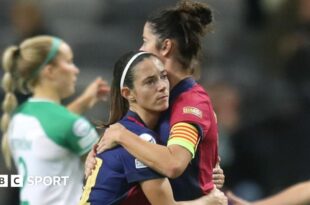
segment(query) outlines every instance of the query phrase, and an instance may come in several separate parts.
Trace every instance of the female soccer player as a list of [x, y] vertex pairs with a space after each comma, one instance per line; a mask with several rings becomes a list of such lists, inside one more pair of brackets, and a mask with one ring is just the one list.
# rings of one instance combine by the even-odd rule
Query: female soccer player
[[100, 152], [108, 149], [118, 144], [122, 146], [138, 159], [146, 165], [167, 177], [172, 178], [171, 183], [174, 194], [176, 200], [191, 200], [207, 194], [213, 189], [214, 185], [212, 179], [212, 170], [218, 161], [218, 132], [216, 118], [209, 96], [203, 88], [194, 80], [193, 75], [199, 61], [201, 50], [201, 38], [206, 32], [208, 26], [212, 20], [212, 13], [208, 6], [202, 3], [194, 2], [188, 0], [184, 0], [179, 3], [176, 8], [166, 9], [148, 18], [144, 27], [143, 36], [143, 43], [141, 50], [150, 52], [156, 55], [162, 61], [167, 72], [171, 88], [169, 109], [161, 115], [157, 129], [163, 145], [149, 143], [138, 138], [136, 134], [131, 132], [119, 123], [112, 126], [106, 131], [101, 141], [97, 150]]
[[[23, 186], [20, 192], [20, 204], [39, 205], [55, 204], [60, 205], [77, 204], [83, 185], [83, 169], [80, 157], [89, 151], [98, 138], [96, 131], [86, 119], [70, 111], [65, 107], [61, 105], [61, 100], [75, 93], [75, 85], [79, 71], [73, 62], [73, 54], [69, 45], [59, 38], [48, 36], [39, 36], [24, 40], [19, 46], [11, 46], [6, 49], [3, 56], [3, 67], [5, 72], [2, 83], [5, 93], [3, 104], [4, 111], [1, 121], [1, 127], [3, 135], [2, 147], [8, 166], [11, 161], [10, 156], [11, 152], [19, 174], [23, 176]], [[108, 92], [108, 88], [104, 80], [98, 79], [91, 83], [82, 95], [67, 107], [72, 111], [80, 113], [91, 107]], [[29, 92], [33, 95], [16, 109], [17, 101], [14, 93], [15, 89], [22, 92]]]
[[[113, 74], [111, 112], [108, 125], [118, 122], [136, 135], [134, 136], [150, 143], [156, 143], [159, 139], [157, 134], [153, 131], [162, 112], [168, 108], [169, 94], [169, 84], [167, 76], [167, 72], [160, 61], [155, 55], [145, 52], [130, 52], [122, 57], [115, 65]], [[174, 202], [172, 191], [168, 180], [146, 166], [140, 161], [131, 155], [122, 147], [119, 146], [115, 148], [97, 155], [97, 166], [87, 181], [80, 204], [84, 205], [88, 204], [95, 205], [132, 204], [141, 204], [140, 200], [130, 201], [126, 200], [131, 188], [135, 187], [139, 184], [151, 204], [165, 205], [180, 204], [227, 204], [226, 198], [223, 194], [216, 197], [206, 196], [194, 201], [182, 202]], [[217, 189], [213, 192], [219, 192]]]

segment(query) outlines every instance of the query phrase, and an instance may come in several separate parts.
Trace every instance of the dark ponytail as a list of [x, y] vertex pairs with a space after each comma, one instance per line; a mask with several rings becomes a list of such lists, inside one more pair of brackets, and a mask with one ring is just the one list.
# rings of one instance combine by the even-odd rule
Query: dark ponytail
[[[175, 39], [177, 43], [179, 53], [176, 54], [176, 57], [181, 64], [183, 65], [184, 69], [192, 69], [192, 64], [197, 62], [201, 56], [201, 39], [206, 33], [208, 26], [212, 21], [212, 13], [211, 9], [207, 5], [203, 3], [195, 2], [188, 0], [183, 0], [174, 8], [172, 8], [161, 11], [150, 16], [147, 20], [151, 27], [153, 33], [159, 37], [159, 41], [162, 41], [166, 39]], [[162, 42], [157, 42], [157, 47], [160, 48], [160, 43]]]

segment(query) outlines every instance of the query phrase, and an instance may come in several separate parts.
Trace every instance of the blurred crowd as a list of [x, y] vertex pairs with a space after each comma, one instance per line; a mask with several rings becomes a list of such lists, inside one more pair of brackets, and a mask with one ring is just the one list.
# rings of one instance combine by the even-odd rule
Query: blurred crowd
[[[309, 155], [307, 148], [310, 142], [310, 0], [201, 0], [208, 3], [215, 12], [215, 21], [211, 33], [204, 39], [204, 59], [199, 80], [205, 87], [212, 99], [217, 116], [220, 135], [220, 146], [221, 164], [226, 176], [225, 189], [233, 190], [237, 194], [247, 199], [257, 199], [276, 192], [294, 183], [309, 179], [310, 175], [310, 165], [307, 160]], [[71, 44], [75, 54], [75, 61], [81, 69], [78, 85], [78, 91], [96, 76], [102, 76], [106, 79], [111, 79], [113, 63], [125, 51], [138, 49], [142, 42], [142, 27], [147, 15], [156, 9], [174, 5], [177, 0], [91, 0], [87, 1], [77, 0], [40, 0], [0, 0], [0, 52], [9, 45], [19, 43], [22, 39], [39, 34], [57, 35]], [[105, 104], [100, 104], [86, 115], [90, 120], [106, 121], [108, 109]], [[1, 188], [0, 197], [3, 204], [13, 204], [18, 189]], [[0, 174], [9, 174], [4, 166], [2, 157], [0, 163]], [[4, 96], [1, 90], [1, 102]]]

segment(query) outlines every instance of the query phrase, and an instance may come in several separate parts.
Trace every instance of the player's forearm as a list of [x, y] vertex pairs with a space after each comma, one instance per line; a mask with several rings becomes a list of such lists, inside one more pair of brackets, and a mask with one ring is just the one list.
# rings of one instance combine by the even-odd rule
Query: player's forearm
[[128, 152], [144, 163], [144, 164], [158, 172], [168, 177], [175, 177], [175, 170], [181, 165], [177, 164], [180, 163], [173, 155], [170, 151], [170, 149], [165, 146], [160, 145], [151, 143], [143, 140], [133, 133], [128, 131], [125, 136], [123, 135], [117, 139], [117, 143], [122, 145]]
[[89, 101], [92, 100], [85, 97], [82, 95], [78, 97], [68, 105], [67, 104], [67, 109], [74, 113], [78, 114], [82, 114], [88, 110], [89, 108]]
[[152, 205], [164, 205], [162, 204], [169, 205], [176, 205], [178, 204], [174, 199], [172, 191], [171, 186], [167, 178], [162, 178], [158, 179], [153, 179], [141, 182], [140, 185], [145, 195], [149, 201]]
[[251, 204], [256, 205], [305, 205], [310, 204], [310, 181], [307, 182], [301, 183], [300, 183], [289, 188], [273, 196], [267, 198], [263, 200], [260, 200]]

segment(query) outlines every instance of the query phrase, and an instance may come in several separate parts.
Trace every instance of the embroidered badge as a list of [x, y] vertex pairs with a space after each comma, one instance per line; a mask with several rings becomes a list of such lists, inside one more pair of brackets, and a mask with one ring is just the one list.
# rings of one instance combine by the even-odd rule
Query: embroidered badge
[[156, 144], [156, 140], [152, 137], [154, 136], [151, 136], [151, 135], [147, 133], [142, 133], [144, 134], [139, 135], [140, 138], [146, 141]]
[[192, 114], [200, 118], [202, 118], [202, 111], [197, 108], [193, 107], [184, 107], [183, 110], [183, 114]]
[[137, 159], [135, 159], [135, 165], [136, 169], [146, 168], [147, 166], [142, 163], [142, 162]]

